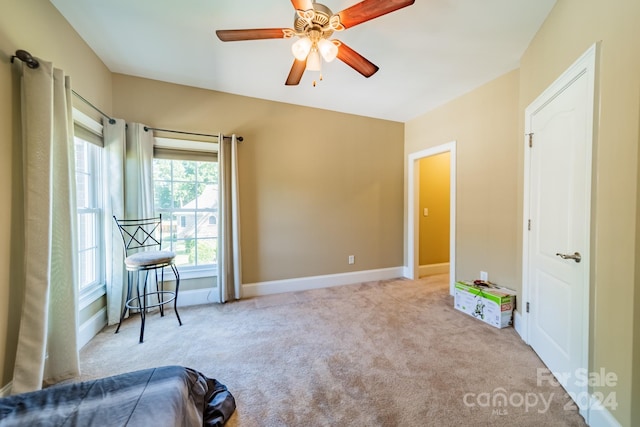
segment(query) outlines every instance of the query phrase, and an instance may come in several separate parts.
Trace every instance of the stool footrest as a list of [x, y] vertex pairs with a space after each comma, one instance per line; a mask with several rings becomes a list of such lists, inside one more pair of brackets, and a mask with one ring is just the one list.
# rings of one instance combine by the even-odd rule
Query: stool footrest
[[140, 299], [144, 298], [148, 298], [153, 296], [160, 297], [160, 295], [168, 295], [168, 299], [164, 299], [160, 302], [149, 304], [144, 307], [140, 307], [138, 304], [138, 297], [130, 298], [126, 303], [126, 307], [130, 309], [134, 309], [138, 310], [144, 308], [148, 309], [165, 305], [174, 301], [176, 297], [176, 293], [173, 291], [153, 291], [139, 297]]

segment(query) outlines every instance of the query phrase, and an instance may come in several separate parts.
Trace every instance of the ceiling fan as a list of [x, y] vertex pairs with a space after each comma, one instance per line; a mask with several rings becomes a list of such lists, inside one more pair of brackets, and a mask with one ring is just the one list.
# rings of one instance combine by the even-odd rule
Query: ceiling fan
[[290, 85], [298, 85], [305, 70], [320, 71], [322, 58], [327, 62], [332, 62], [336, 57], [366, 77], [373, 75], [380, 68], [337, 39], [329, 39], [335, 31], [341, 31], [413, 4], [416, 0], [364, 0], [335, 14], [326, 6], [311, 0], [290, 0], [296, 11], [293, 28], [238, 29], [232, 30], [217, 30], [216, 34], [222, 42], [233, 41], [285, 38], [299, 38], [292, 46], [292, 52], [295, 58], [285, 84]]

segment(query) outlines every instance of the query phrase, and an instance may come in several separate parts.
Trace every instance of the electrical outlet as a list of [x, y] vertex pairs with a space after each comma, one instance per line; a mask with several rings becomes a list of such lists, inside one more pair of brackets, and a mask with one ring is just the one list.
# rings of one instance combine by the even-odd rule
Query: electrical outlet
[[488, 272], [482, 271], [480, 273], [480, 280], [487, 282], [488, 280]]
[[353, 255], [349, 255], [348, 260], [348, 264], [350, 264], [351, 265], [355, 263], [355, 256]]

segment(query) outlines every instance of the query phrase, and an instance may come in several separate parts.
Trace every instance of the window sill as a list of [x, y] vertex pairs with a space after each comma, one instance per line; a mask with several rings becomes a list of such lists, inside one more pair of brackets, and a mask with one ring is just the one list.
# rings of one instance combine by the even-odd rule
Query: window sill
[[79, 304], [79, 310], [83, 310], [97, 300], [106, 294], [106, 284], [98, 284], [89, 287], [80, 291]]

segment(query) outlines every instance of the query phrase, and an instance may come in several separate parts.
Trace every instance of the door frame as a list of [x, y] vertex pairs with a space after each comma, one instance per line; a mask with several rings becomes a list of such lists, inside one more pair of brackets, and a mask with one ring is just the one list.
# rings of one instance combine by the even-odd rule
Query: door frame
[[408, 201], [407, 205], [406, 234], [405, 240], [406, 244], [407, 264], [405, 268], [405, 276], [411, 279], [418, 279], [419, 259], [418, 255], [419, 243], [419, 191], [420, 187], [419, 161], [424, 158], [448, 152], [450, 153], [450, 224], [449, 228], [450, 234], [449, 268], [450, 294], [453, 295], [455, 287], [455, 268], [456, 204], [456, 140], [450, 142], [409, 154], [407, 162], [407, 173], [408, 186], [407, 195]]
[[[597, 44], [594, 44], [557, 79], [546, 89], [525, 109], [524, 120], [525, 126], [524, 145], [525, 149], [524, 154], [523, 226], [522, 255], [522, 295], [525, 303], [520, 306], [525, 307], [527, 302], [531, 300], [533, 296], [529, 280], [529, 250], [530, 238], [527, 224], [530, 217], [530, 199], [531, 195], [530, 162], [529, 135], [532, 131], [531, 127], [530, 116], [547, 105], [561, 92], [581, 76], [586, 75], [589, 80], [589, 87], [593, 88], [588, 95], [593, 113], [587, 120], [587, 150], [586, 157], [589, 165], [586, 172], [587, 204], [589, 208], [586, 229], [588, 244], [582, 255], [582, 259], [587, 266], [583, 282], [584, 289], [582, 303], [583, 312], [581, 320], [583, 339], [580, 368], [587, 372], [590, 364], [589, 355], [590, 307], [591, 281], [592, 273], [591, 254], [593, 250], [593, 237], [592, 233], [594, 208], [593, 187], [594, 167], [593, 154], [597, 123], [596, 72]], [[522, 313], [522, 326], [519, 331], [523, 340], [529, 345], [530, 326], [529, 317], [524, 309]], [[588, 423], [589, 417], [589, 411], [584, 408], [580, 408], [580, 413]], [[535, 146], [535, 135], [532, 142]]]

